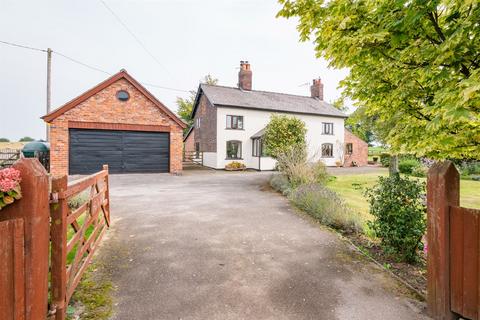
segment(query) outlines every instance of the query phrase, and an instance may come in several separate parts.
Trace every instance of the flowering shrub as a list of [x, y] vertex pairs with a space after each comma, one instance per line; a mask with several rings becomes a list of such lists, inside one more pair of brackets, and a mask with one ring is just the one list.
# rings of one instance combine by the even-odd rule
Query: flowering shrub
[[20, 183], [21, 179], [20, 175], [20, 171], [13, 168], [7, 168], [0, 170], [0, 211], [4, 207], [8, 205], [21, 198], [21, 194]]
[[228, 170], [241, 170], [245, 169], [245, 165], [241, 163], [236, 161], [233, 161], [229, 163], [224, 167]]

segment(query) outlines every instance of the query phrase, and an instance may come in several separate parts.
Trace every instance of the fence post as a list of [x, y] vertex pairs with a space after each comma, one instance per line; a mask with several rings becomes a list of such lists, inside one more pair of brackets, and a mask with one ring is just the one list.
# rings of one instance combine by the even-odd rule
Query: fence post
[[64, 320], [66, 316], [66, 297], [67, 281], [66, 276], [67, 238], [67, 218], [68, 204], [63, 193], [67, 190], [68, 180], [67, 176], [63, 176], [53, 179], [52, 184], [52, 192], [57, 194], [58, 198], [58, 202], [51, 205], [51, 215], [52, 219], [51, 234], [51, 297], [52, 303], [51, 310], [55, 315], [55, 320]]
[[[22, 179], [21, 184], [23, 198], [4, 208], [0, 212], [0, 221], [19, 219], [23, 220], [24, 230], [24, 253], [25, 255], [24, 264], [21, 271], [25, 273], [25, 296], [23, 308], [25, 308], [25, 320], [44, 320], [47, 314], [48, 292], [48, 272], [49, 250], [49, 178], [44, 168], [37, 159], [20, 159], [12, 166], [21, 172]], [[1, 304], [5, 301], [0, 301], [0, 308]]]
[[110, 227], [110, 206], [109, 187], [110, 189], [109, 182], [109, 169], [108, 164], [104, 164], [106, 165], [103, 165], [103, 171], [104, 169], [107, 173], [106, 177], [105, 178], [106, 189], [105, 193], [105, 197], [107, 200], [105, 211], [107, 212], [107, 216], [106, 223], [107, 221], [107, 226]]
[[427, 241], [428, 245], [427, 268], [427, 300], [429, 313], [435, 319], [456, 319], [455, 315], [451, 312], [450, 299], [450, 249], [449, 245], [450, 239], [450, 221], [449, 216], [450, 206], [459, 206], [459, 174], [453, 163], [449, 161], [444, 161], [446, 162], [433, 164], [428, 173], [427, 188]]

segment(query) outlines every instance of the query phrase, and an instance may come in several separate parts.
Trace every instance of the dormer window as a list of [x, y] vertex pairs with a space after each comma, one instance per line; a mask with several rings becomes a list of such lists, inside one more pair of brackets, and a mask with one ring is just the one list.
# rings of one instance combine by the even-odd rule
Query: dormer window
[[129, 94], [128, 92], [124, 90], [119, 90], [121, 91], [118, 91], [116, 95], [117, 99], [123, 102], [124, 102], [128, 100], [129, 100]]

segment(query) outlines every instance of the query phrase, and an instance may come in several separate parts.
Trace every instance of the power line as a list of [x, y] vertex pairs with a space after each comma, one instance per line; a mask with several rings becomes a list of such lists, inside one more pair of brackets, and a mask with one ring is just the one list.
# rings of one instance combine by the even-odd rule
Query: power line
[[[112, 73], [91, 65], [85, 63], [57, 51], [52, 51], [53, 53], [62, 57], [74, 63], [78, 64], [95, 71], [103, 73], [108, 75], [112, 75]], [[31, 50], [45, 52], [49, 51], [42, 49], [33, 47], [9, 42], [0, 40], [0, 43], [4, 43], [4, 44], [12, 46]], [[173, 88], [145, 82], [139, 82], [144, 85], [161, 89], [174, 91], [181, 92], [190, 92], [187, 90]]]
[[0, 43], [21, 48], [23, 48], [31, 50], [43, 52], [47, 52], [47, 50], [46, 49], [42, 49], [29, 46], [23, 45], [18, 44], [5, 41], [0, 40]]
[[145, 45], [130, 29], [120, 18], [103, 0], [99, 0], [105, 7], [116, 19], [127, 31], [136, 41], [145, 51], [156, 63], [168, 73], [170, 77], [172, 77], [171, 73], [168, 70], [153, 54], [149, 51]]
[[70, 57], [63, 54], [57, 51], [54, 51], [52, 52], [63, 57], [73, 62], [81, 65], [90, 69], [107, 74], [108, 75], [112, 75], [112, 73], [106, 71], [93, 66], [87, 64]]

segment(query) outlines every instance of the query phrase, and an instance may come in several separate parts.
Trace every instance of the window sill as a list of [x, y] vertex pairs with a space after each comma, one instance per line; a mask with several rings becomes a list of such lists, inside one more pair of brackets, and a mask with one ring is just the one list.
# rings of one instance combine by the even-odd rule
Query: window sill
[[245, 160], [242, 158], [225, 158], [225, 160]]
[[333, 159], [335, 157], [331, 156], [322, 156], [321, 158], [329, 159]]
[[325, 133], [322, 133], [322, 135], [326, 135], [333, 136], [334, 134], [333, 133], [329, 134]]
[[225, 128], [225, 130], [234, 130], [243, 131], [246, 129], [241, 129], [229, 128]]

